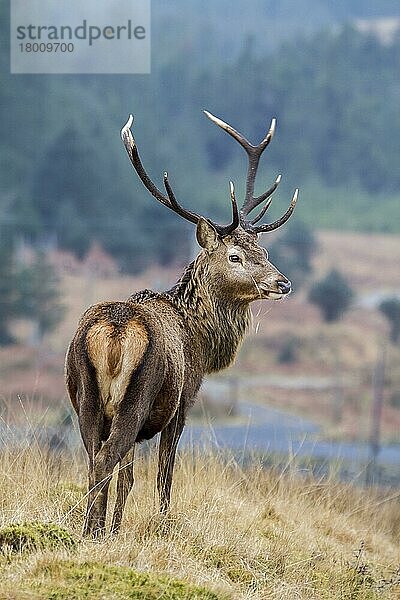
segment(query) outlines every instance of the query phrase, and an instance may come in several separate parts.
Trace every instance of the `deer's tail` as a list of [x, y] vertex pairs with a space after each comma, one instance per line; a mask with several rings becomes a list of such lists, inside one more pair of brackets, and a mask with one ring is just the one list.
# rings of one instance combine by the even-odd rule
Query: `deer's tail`
[[91, 326], [87, 334], [86, 340], [89, 357], [95, 369], [99, 390], [106, 415], [112, 418], [115, 405], [122, 400], [125, 394], [133, 373], [140, 365], [144, 357], [149, 341], [148, 333], [143, 324], [136, 320], [131, 320], [126, 323], [123, 329], [116, 329], [113, 324], [106, 321], [100, 321]]

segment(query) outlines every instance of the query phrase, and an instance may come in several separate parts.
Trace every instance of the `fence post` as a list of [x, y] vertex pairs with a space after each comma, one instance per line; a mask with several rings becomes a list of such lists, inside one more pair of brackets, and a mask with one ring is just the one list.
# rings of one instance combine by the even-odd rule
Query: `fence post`
[[369, 441], [370, 451], [370, 460], [367, 466], [366, 475], [366, 482], [367, 486], [374, 485], [377, 473], [377, 460], [381, 446], [381, 423], [383, 403], [385, 378], [386, 354], [386, 347], [384, 344], [380, 349], [374, 372], [373, 383], [373, 398], [371, 414], [370, 437]]

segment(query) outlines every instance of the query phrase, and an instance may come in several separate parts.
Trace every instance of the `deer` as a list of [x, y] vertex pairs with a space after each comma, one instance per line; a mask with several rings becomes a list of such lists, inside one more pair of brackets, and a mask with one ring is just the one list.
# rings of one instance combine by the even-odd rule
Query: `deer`
[[[95, 537], [105, 535], [108, 492], [114, 469], [118, 464], [117, 488], [110, 533], [119, 532], [126, 501], [134, 482], [133, 469], [135, 444], [159, 434], [157, 485], [161, 515], [169, 511], [173, 473], [177, 448], [189, 410], [193, 404], [205, 375], [225, 369], [233, 362], [241, 343], [251, 324], [251, 302], [258, 300], [281, 300], [291, 292], [291, 282], [269, 260], [267, 250], [259, 244], [259, 235], [280, 228], [293, 213], [299, 195], [296, 188], [286, 213], [271, 223], [260, 223], [271, 204], [273, 194], [282, 179], [280, 174], [270, 188], [259, 196], [253, 194], [260, 157], [275, 135], [276, 119], [272, 119], [270, 127], [260, 144], [255, 146], [230, 125], [205, 110], [206, 116], [238, 142], [247, 154], [248, 162], [245, 196], [240, 211], [236, 201], [234, 184], [230, 181], [231, 224], [221, 225], [184, 207], [177, 201], [166, 171], [163, 176], [164, 194], [157, 188], [144, 169], [132, 131], [133, 118], [132, 114], [121, 131], [121, 138], [133, 167], [141, 181], [153, 197], [163, 205], [196, 226], [196, 238], [201, 250], [171, 289], [160, 293], [146, 289], [133, 294], [125, 301], [105, 301], [89, 307], [81, 318], [67, 352], [65, 366], [66, 384], [71, 402], [77, 414], [81, 436], [88, 456], [88, 493], [83, 535]], [[256, 216], [249, 216], [258, 206]]]

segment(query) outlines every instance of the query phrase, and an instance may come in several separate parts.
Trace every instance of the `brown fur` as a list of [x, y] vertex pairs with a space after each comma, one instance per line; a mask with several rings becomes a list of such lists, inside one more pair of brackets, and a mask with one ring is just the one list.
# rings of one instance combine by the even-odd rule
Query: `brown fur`
[[[161, 293], [144, 290], [133, 295], [125, 302], [106, 302], [90, 307], [83, 316], [67, 353], [66, 366], [66, 381], [72, 404], [77, 412], [82, 436], [89, 458], [89, 498], [84, 531], [93, 535], [104, 532], [109, 484], [114, 467], [120, 462], [120, 472], [112, 528], [116, 532], [120, 525], [125, 502], [133, 482], [132, 469], [133, 445], [160, 432], [158, 487], [162, 511], [169, 507], [173, 468], [177, 445], [184, 426], [187, 411], [194, 401], [204, 375], [227, 367], [233, 360], [251, 321], [249, 307], [251, 301], [262, 298], [283, 296], [280, 286], [288, 281], [268, 260], [264, 250], [258, 244], [256, 236], [239, 229], [222, 239], [210, 224], [202, 219], [198, 226], [198, 238], [204, 247], [194, 262], [188, 266], [180, 280], [168, 291]], [[230, 261], [232, 253], [240, 257], [240, 263]]]

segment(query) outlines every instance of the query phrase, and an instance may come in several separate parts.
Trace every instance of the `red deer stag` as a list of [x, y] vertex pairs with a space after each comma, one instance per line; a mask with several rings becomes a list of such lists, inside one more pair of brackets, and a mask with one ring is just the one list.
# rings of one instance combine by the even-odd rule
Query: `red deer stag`
[[[287, 221], [295, 207], [298, 195], [296, 189], [287, 212], [279, 219], [269, 224], [258, 224], [271, 204], [272, 196], [280, 181], [280, 175], [268, 190], [259, 196], [254, 196], [254, 184], [260, 156], [272, 139], [275, 129], [275, 118], [265, 137], [258, 146], [254, 146], [231, 126], [206, 111], [206, 116], [229, 134], [243, 147], [249, 158], [245, 198], [239, 213], [232, 182], [230, 188], [233, 215], [231, 224], [223, 226], [184, 208], [177, 202], [166, 172], [164, 176], [165, 195], [154, 185], [143, 167], [131, 129], [133, 121], [132, 115], [120, 133], [132, 165], [146, 188], [159, 202], [196, 226], [196, 234], [201, 251], [170, 290], [160, 293], [144, 290], [134, 294], [126, 301], [103, 302], [90, 307], [83, 315], [68, 351], [66, 361], [66, 381], [71, 401], [78, 415], [81, 434], [89, 459], [89, 489], [84, 534], [96, 536], [105, 533], [108, 489], [114, 468], [119, 463], [117, 494], [111, 529], [114, 533], [119, 529], [126, 500], [133, 484], [133, 452], [135, 443], [151, 438], [161, 431], [157, 482], [161, 512], [168, 510], [176, 450], [188, 410], [193, 404], [204, 375], [221, 370], [231, 363], [251, 322], [250, 302], [261, 299], [280, 299], [291, 291], [291, 283], [268, 259], [267, 252], [258, 243], [258, 234], [275, 230]], [[248, 215], [262, 205], [254, 218]]]

